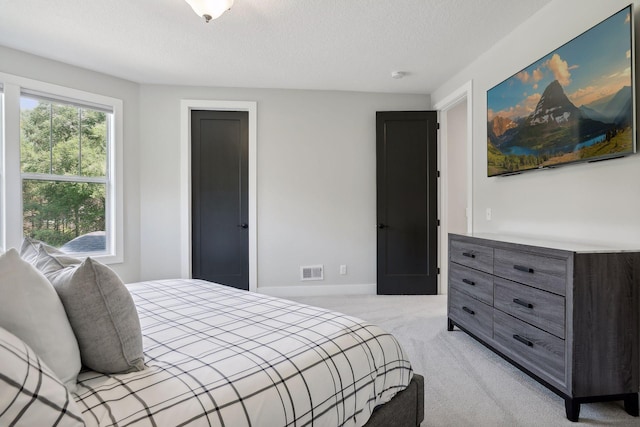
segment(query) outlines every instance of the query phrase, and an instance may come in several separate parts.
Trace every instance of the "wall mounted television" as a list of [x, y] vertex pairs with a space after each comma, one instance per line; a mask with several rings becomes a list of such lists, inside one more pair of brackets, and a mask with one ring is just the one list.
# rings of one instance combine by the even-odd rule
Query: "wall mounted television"
[[516, 174], [524, 171], [548, 168], [581, 162], [591, 162], [621, 157], [636, 152], [633, 19], [633, 6], [629, 5], [542, 58], [487, 91], [487, 144], [488, 176]]

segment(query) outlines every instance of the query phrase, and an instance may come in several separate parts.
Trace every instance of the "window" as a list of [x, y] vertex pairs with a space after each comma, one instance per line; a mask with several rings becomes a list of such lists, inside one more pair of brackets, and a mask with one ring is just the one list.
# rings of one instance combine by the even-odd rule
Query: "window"
[[107, 164], [112, 114], [110, 110], [86, 107], [79, 104], [63, 102], [23, 92], [20, 101], [20, 153], [22, 188], [23, 234], [41, 241], [70, 253], [106, 253], [106, 234]]
[[5, 157], [0, 159], [2, 203], [0, 207], [1, 235], [0, 249], [19, 246], [23, 236], [28, 236], [45, 242], [75, 256], [91, 256], [107, 263], [122, 262], [122, 175], [121, 158], [122, 132], [122, 101], [112, 98], [0, 73], [0, 81], [4, 88], [4, 111], [0, 110], [0, 122], [5, 124], [3, 145]]

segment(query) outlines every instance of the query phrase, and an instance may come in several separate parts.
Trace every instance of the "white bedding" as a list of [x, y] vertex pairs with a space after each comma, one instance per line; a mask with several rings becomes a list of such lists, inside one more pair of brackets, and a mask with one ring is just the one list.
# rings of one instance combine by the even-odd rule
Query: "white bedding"
[[408, 385], [412, 377], [412, 370], [405, 354], [395, 338], [378, 327], [343, 314], [198, 280], [177, 279], [145, 282], [128, 285], [136, 304], [142, 327], [146, 370], [134, 373], [108, 376], [89, 371], [80, 374], [76, 399], [88, 426], [177, 426], [182, 425], [225, 426], [360, 426], [366, 423], [375, 407], [386, 402]]

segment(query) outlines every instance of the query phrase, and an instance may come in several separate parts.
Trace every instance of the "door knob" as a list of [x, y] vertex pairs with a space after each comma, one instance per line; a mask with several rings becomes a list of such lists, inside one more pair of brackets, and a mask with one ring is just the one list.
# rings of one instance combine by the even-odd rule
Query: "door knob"
[[380, 222], [377, 226], [377, 228], [382, 229], [386, 228], [387, 226], [385, 224], [381, 223]]
[[249, 228], [248, 227], [248, 224], [244, 223], [237, 226], [240, 228], [245, 229]]

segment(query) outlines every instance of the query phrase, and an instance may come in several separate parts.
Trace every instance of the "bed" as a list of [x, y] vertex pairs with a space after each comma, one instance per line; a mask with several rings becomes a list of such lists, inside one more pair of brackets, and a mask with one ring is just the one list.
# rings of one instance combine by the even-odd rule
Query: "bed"
[[127, 286], [135, 302], [142, 329], [146, 370], [126, 374], [106, 375], [87, 370], [79, 374], [75, 399], [87, 426], [173, 426], [188, 425], [223, 426], [418, 426], [423, 419], [423, 378], [413, 372], [405, 353], [394, 337], [376, 326], [340, 313], [194, 279], [176, 279], [135, 283]]

